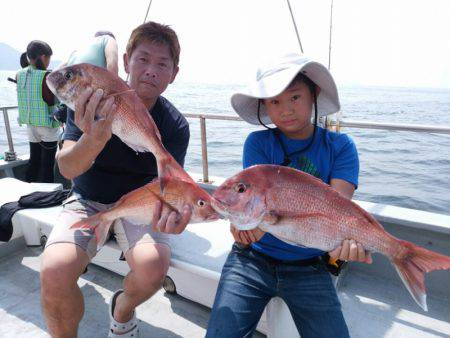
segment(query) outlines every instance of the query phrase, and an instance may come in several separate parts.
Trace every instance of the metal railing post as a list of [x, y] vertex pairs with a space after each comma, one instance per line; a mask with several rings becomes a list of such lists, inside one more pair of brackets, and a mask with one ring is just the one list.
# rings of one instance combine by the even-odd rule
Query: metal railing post
[[15, 161], [17, 158], [14, 148], [9, 121], [9, 117], [7, 109], [9, 109], [7, 107], [3, 107], [2, 109], [7, 138], [8, 142], [9, 149], [10, 150], [5, 152], [4, 157], [5, 161]]
[[[359, 121], [343, 120], [337, 117], [337, 120], [329, 119], [325, 122], [325, 127], [338, 130], [342, 127], [348, 128], [377, 129], [395, 131], [405, 131], [425, 133], [429, 133], [450, 134], [450, 126], [439, 126], [427, 125], [409, 124], [383, 123], [367, 121]], [[201, 143], [202, 151], [203, 182], [209, 182], [208, 169], [207, 143], [206, 130], [206, 119], [228, 121], [243, 121], [240, 117], [223, 115], [207, 114], [186, 113], [182, 114], [187, 118], [200, 118]], [[0, 108], [3, 112], [5, 123], [5, 127], [8, 140], [9, 151], [5, 152], [5, 160], [8, 161], [16, 160], [9, 121], [8, 110], [11, 109], [17, 109], [17, 106], [4, 106]]]
[[203, 180], [204, 184], [209, 182], [208, 171], [208, 163], [207, 148], [206, 127], [206, 120], [204, 116], [200, 116], [200, 121], [201, 137], [202, 157], [203, 176]]

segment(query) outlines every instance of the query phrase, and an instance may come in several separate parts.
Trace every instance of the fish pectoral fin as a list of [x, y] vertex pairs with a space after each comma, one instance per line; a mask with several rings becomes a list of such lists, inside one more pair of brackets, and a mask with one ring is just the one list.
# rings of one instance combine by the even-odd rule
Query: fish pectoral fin
[[269, 225], [273, 225], [283, 220], [284, 219], [292, 219], [300, 221], [306, 219], [325, 218], [329, 218], [326, 214], [318, 212], [306, 213], [296, 214], [292, 215], [284, 213], [279, 213], [273, 210], [265, 214], [262, 220], [265, 224]]
[[276, 216], [276, 221], [268, 224], [272, 225], [278, 222], [282, 222], [284, 220], [289, 220], [289, 222], [300, 223], [305, 220], [308, 219], [329, 219], [329, 217], [325, 214], [320, 212], [300, 213], [288, 213], [284, 212], [282, 213], [278, 213], [274, 211], [270, 211], [270, 216], [265, 216], [270, 220], [274, 221]]
[[300, 221], [306, 219], [319, 219], [323, 218], [328, 219], [330, 218], [325, 214], [320, 212], [313, 212], [309, 213], [300, 213], [290, 216], [292, 215], [285, 215], [291, 219], [296, 219]]
[[277, 223], [280, 219], [281, 218], [279, 214], [275, 211], [272, 210], [265, 214], [262, 220], [262, 222], [268, 225], [273, 225]]

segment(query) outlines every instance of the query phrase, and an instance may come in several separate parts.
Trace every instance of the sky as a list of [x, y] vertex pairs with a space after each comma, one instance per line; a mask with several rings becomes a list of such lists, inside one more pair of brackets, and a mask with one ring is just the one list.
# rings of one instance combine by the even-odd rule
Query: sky
[[[382, 86], [450, 88], [450, 0], [376, 0], [334, 0], [332, 40], [331, 71], [339, 85], [373, 85]], [[148, 19], [173, 26], [178, 35], [181, 46], [180, 71], [177, 81], [207, 83], [231, 83], [244, 84], [253, 79], [257, 65], [267, 59], [285, 53], [299, 50], [298, 44], [286, 0], [153, 0]], [[119, 54], [123, 55], [130, 32], [144, 20], [149, 0], [45, 1], [17, 1], [1, 0], [0, 40], [23, 52], [30, 40], [39, 39], [48, 42], [54, 51], [53, 59], [65, 60], [71, 52], [86, 41], [98, 30], [110, 30], [116, 35], [119, 46]], [[331, 0], [290, 0], [305, 54], [328, 65], [330, 11]]]

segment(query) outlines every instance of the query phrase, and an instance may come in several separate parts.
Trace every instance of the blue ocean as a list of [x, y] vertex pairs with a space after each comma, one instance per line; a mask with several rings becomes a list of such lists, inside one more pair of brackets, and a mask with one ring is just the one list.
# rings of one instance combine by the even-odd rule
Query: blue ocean
[[[347, 128], [340, 131], [349, 134], [354, 140], [358, 148], [360, 159], [360, 184], [355, 196], [356, 199], [446, 214], [450, 214], [450, 135]], [[450, 89], [432, 89], [373, 87], [341, 87], [339, 91], [344, 119], [392, 123], [450, 126]], [[259, 128], [250, 126], [244, 122], [207, 120], [207, 129], [209, 176], [229, 177], [242, 169], [241, 157], [244, 139], [248, 133]], [[243, 86], [230, 84], [204, 84], [175, 82], [164, 94], [182, 113], [212, 114], [236, 116], [229, 103], [229, 97], [233, 92], [241, 90]], [[202, 173], [200, 126], [198, 119], [189, 117], [191, 129], [191, 139], [186, 160], [186, 169], [193, 172]], [[20, 127], [17, 123], [17, 111], [12, 110], [9, 117], [12, 128], [15, 149], [18, 154], [28, 153], [28, 145], [25, 126]], [[13, 72], [0, 72], [0, 106], [15, 106], [17, 102], [14, 84], [5, 80], [9, 76], [14, 76]], [[0, 116], [0, 155], [8, 148], [3, 118]]]

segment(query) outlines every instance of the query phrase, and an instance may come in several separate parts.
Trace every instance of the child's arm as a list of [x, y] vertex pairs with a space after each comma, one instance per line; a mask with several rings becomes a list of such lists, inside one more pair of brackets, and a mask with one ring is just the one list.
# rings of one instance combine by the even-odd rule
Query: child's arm
[[331, 179], [330, 184], [330, 186], [340, 193], [340, 194], [349, 199], [352, 199], [355, 190], [355, 186], [353, 184], [346, 181], [342, 179]]

